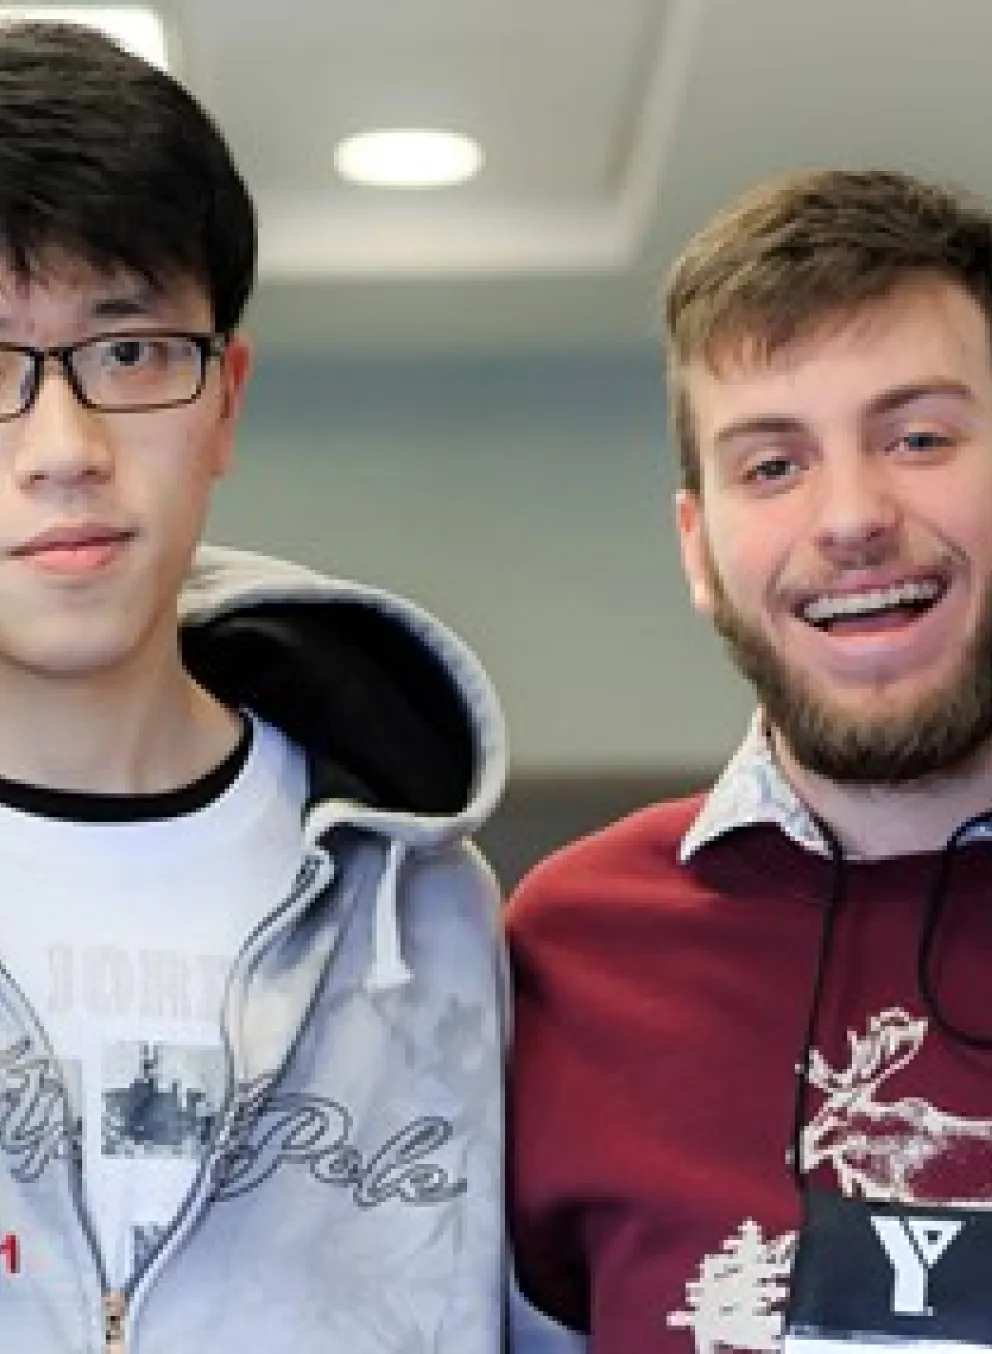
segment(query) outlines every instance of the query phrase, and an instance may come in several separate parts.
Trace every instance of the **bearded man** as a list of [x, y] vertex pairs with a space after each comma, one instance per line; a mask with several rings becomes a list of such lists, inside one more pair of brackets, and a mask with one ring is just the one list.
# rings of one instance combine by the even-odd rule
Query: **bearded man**
[[992, 505], [992, 217], [983, 205], [897, 172], [822, 170], [762, 186], [720, 213], [687, 245], [668, 278], [669, 393], [682, 474], [675, 514], [692, 605], [715, 624], [760, 702], [746, 740], [708, 795], [653, 806], [561, 852], [530, 875], [513, 898], [508, 922], [516, 985], [511, 1217], [525, 1331], [542, 1315], [547, 1342], [561, 1329], [599, 1353], [825, 1349], [831, 1345], [992, 1344], [992, 1297], [987, 1280], [992, 1221]]

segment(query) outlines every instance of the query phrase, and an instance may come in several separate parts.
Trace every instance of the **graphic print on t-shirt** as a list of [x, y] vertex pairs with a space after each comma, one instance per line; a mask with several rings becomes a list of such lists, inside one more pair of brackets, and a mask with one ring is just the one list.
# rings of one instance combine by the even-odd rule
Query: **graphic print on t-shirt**
[[231, 956], [159, 947], [68, 943], [62, 940], [45, 946], [47, 973], [43, 976], [45, 1001], [41, 1011], [47, 1024], [84, 1019], [114, 1019], [144, 1022], [193, 1021], [216, 1023]]
[[102, 1062], [102, 1154], [106, 1157], [187, 1157], [199, 1159], [209, 1144], [224, 1096], [224, 1060], [222, 1050], [135, 1041], [125, 1041], [104, 1046]]
[[121, 1040], [104, 1043], [100, 1053], [99, 1123], [84, 1126], [84, 1177], [101, 1202], [102, 1216], [117, 1219], [112, 1229], [103, 1223], [101, 1233], [109, 1269], [117, 1282], [145, 1262], [178, 1209], [213, 1136], [225, 1095], [225, 1060], [221, 1047], [163, 1040]]
[[83, 1117], [82, 1112], [84, 1089], [82, 1062], [77, 1058], [69, 1058], [61, 1061], [58, 1066], [57, 1073], [61, 1080], [65, 1098], [66, 1138], [78, 1146], [82, 1143], [83, 1127]]
[[[848, 1031], [848, 1064], [834, 1069], [816, 1049], [811, 1056], [810, 1083], [824, 1098], [802, 1132], [803, 1167], [808, 1171], [829, 1166], [842, 1196], [874, 1201], [922, 1204], [928, 1201], [974, 1209], [992, 1210], [992, 1121], [954, 1115], [915, 1096], [903, 1099], [888, 1092], [885, 1083], [917, 1057], [928, 1033], [928, 1021], [895, 1007], [870, 1018], [864, 1035]], [[767, 1238], [754, 1220], [746, 1218], [716, 1253], [702, 1257], [697, 1275], [687, 1281], [685, 1306], [667, 1316], [668, 1327], [691, 1331], [698, 1354], [724, 1349], [769, 1354], [780, 1347], [789, 1275], [797, 1241], [795, 1231]], [[955, 1188], [951, 1166], [959, 1153], [977, 1151], [987, 1156], [987, 1170], [969, 1169], [967, 1187]]]

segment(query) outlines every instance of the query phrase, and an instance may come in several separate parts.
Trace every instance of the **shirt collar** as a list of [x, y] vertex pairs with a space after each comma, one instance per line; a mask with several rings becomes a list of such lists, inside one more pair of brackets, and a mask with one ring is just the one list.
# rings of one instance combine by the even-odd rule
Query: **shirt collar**
[[681, 844], [680, 858], [684, 864], [702, 848], [733, 831], [745, 827], [761, 825], [774, 825], [800, 845], [819, 854], [828, 854], [828, 846], [812, 817], [778, 767], [765, 728], [761, 712], [757, 710], [742, 743], [714, 786]]
[[[778, 768], [760, 709], [755, 713], [745, 738], [717, 781], [681, 843], [680, 858], [684, 864], [701, 849], [731, 832], [747, 826], [773, 825], [799, 845], [818, 854], [829, 855], [829, 846], [812, 816]], [[983, 822], [973, 826], [961, 841], [969, 843], [992, 839], [992, 823]]]

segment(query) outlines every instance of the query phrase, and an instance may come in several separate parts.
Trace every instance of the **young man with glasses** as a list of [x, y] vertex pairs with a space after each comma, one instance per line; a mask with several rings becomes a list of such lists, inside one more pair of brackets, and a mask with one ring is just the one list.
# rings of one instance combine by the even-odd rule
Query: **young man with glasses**
[[0, 30], [0, 1344], [36, 1354], [81, 1350], [189, 1351], [496, 1351], [500, 1341], [500, 988], [493, 881], [464, 838], [492, 808], [502, 780], [502, 724], [488, 681], [470, 652], [433, 618], [401, 599], [274, 561], [197, 546], [213, 486], [228, 468], [251, 360], [238, 324], [255, 275], [255, 211], [217, 129], [179, 84], [85, 29], [41, 23]]

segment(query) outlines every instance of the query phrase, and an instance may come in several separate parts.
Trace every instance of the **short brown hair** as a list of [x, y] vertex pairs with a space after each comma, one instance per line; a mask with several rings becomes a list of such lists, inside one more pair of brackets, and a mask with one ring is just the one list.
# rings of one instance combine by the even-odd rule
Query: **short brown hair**
[[685, 381], [686, 364], [701, 357], [711, 364], [739, 347], [766, 357], [830, 318], [880, 298], [913, 275], [930, 274], [955, 280], [977, 301], [992, 324], [992, 216], [984, 202], [892, 170], [827, 170], [797, 174], [760, 186], [718, 214], [687, 245], [669, 273], [665, 289], [669, 396], [684, 488], [700, 493], [701, 475], [694, 421]]

